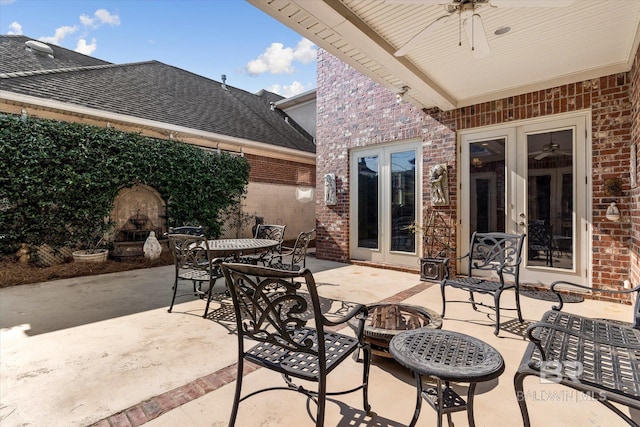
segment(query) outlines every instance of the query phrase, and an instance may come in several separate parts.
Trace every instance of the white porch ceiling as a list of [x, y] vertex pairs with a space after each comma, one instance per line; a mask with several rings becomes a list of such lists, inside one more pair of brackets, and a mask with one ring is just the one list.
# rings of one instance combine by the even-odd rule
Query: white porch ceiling
[[[394, 56], [395, 52], [437, 18], [446, 15], [444, 4], [433, 4], [439, 0], [246, 0], [265, 12], [392, 91], [399, 92], [406, 86], [410, 88], [405, 98], [419, 107], [447, 110], [577, 81], [629, 71], [640, 41], [640, 0], [576, 0], [566, 7], [521, 7], [539, 0], [509, 0], [510, 7], [504, 7], [501, 0], [481, 4], [475, 11], [481, 16], [491, 53], [482, 58], [474, 58], [463, 29], [460, 34], [458, 15], [450, 17], [445, 25], [403, 56]], [[494, 34], [495, 29], [510, 26], [512, 30], [502, 36]], [[472, 0], [450, 0], [451, 3], [466, 3]]]

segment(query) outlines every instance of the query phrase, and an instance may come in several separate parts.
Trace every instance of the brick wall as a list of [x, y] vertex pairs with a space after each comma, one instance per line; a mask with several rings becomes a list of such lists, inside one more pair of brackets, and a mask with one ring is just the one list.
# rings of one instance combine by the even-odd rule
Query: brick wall
[[[471, 128], [591, 108], [593, 149], [592, 177], [593, 193], [593, 281], [595, 286], [619, 288], [621, 281], [632, 275], [630, 264], [633, 252], [634, 263], [633, 274], [637, 277], [639, 221], [637, 188], [632, 192], [629, 173], [632, 128], [637, 142], [639, 130], [637, 110], [632, 123], [632, 95], [637, 107], [639, 97], [637, 88], [632, 92], [632, 76], [637, 83], [639, 71], [608, 76], [443, 112], [436, 110], [423, 111], [409, 104], [396, 104], [396, 96], [323, 50], [318, 55], [317, 183], [325, 173], [336, 173], [338, 205], [324, 207], [321, 188], [317, 192], [317, 257], [346, 262], [349, 256], [349, 149], [420, 137], [423, 145], [423, 204], [429, 203], [428, 170], [437, 163], [448, 163], [451, 206], [442, 210], [454, 217], [457, 199], [456, 131]], [[612, 177], [621, 177], [623, 182], [623, 195], [614, 199], [626, 219], [634, 219], [635, 223], [631, 240], [634, 250], [630, 250], [629, 237], [633, 230], [629, 221], [614, 223], [607, 221], [604, 217], [610, 198], [604, 195], [603, 181]]]
[[630, 235], [630, 251], [631, 255], [630, 266], [631, 272], [630, 277], [633, 284], [640, 284], [640, 47], [636, 53], [635, 59], [631, 71], [631, 115], [632, 119], [631, 132], [630, 149], [636, 151], [635, 180], [636, 185], [630, 191], [630, 208], [629, 213], [632, 223], [632, 227]]
[[251, 166], [249, 181], [253, 182], [279, 184], [299, 186], [315, 186], [315, 182], [316, 166], [312, 165], [280, 159], [270, 158], [250, 154], [246, 154], [245, 157]]

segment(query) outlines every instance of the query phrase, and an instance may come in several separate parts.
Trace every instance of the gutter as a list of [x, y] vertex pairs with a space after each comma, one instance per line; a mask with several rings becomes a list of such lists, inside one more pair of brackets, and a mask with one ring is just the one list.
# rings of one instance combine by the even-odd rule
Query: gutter
[[[150, 120], [128, 115], [120, 114], [63, 102], [0, 90], [0, 100], [19, 105], [31, 106], [35, 108], [46, 109], [56, 112], [86, 116], [108, 122], [116, 122], [154, 130], [162, 134], [166, 134], [168, 139], [176, 139], [180, 136], [205, 139], [211, 141], [210, 148], [217, 148], [226, 149], [219, 144], [229, 144], [237, 149], [228, 151], [235, 151], [273, 157], [277, 153], [275, 157], [284, 158], [294, 158], [315, 164], [316, 153], [307, 152], [226, 135]], [[189, 142], [193, 145], [200, 145]]]

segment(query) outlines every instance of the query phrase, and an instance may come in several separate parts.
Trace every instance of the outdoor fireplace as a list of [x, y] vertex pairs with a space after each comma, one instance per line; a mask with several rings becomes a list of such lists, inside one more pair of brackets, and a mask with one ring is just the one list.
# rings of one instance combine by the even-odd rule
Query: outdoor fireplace
[[156, 190], [148, 186], [137, 184], [132, 187], [120, 190], [114, 202], [114, 208], [111, 216], [115, 224], [114, 245], [111, 256], [119, 258], [143, 256], [143, 245], [149, 234], [153, 230], [162, 244], [162, 237], [166, 229], [165, 217], [166, 209], [165, 204], [160, 195]]

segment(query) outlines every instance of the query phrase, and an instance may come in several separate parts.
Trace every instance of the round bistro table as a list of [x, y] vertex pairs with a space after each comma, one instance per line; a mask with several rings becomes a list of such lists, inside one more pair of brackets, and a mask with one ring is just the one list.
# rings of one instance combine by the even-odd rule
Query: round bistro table
[[208, 240], [208, 250], [218, 256], [232, 256], [237, 260], [245, 251], [250, 252], [258, 250], [264, 250], [274, 248], [280, 244], [278, 241], [269, 239], [243, 238], [238, 239], [226, 239]]
[[[476, 383], [491, 380], [501, 375], [505, 368], [503, 357], [497, 350], [485, 342], [471, 336], [453, 331], [423, 328], [400, 332], [391, 339], [389, 350], [395, 360], [412, 371], [416, 382], [417, 394], [416, 407], [410, 427], [414, 427], [419, 416], [423, 398], [438, 412], [438, 427], [442, 427], [442, 415], [447, 413], [448, 423], [452, 427], [451, 413], [466, 410], [469, 426], [474, 427], [473, 402]], [[465, 382], [470, 384], [466, 402], [449, 386], [449, 382]], [[423, 390], [422, 375], [436, 379], [436, 387]]]

